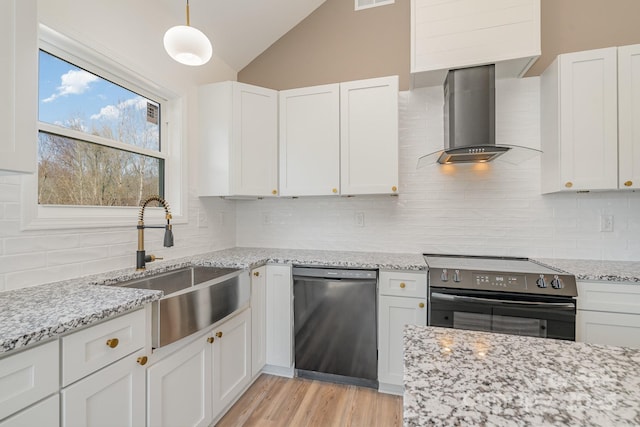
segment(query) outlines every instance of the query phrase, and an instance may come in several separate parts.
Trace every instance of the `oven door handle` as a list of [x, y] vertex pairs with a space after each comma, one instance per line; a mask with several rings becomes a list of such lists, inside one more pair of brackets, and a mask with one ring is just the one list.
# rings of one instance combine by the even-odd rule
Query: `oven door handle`
[[574, 309], [576, 304], [570, 303], [561, 303], [539, 302], [520, 301], [473, 297], [446, 294], [435, 292], [431, 292], [431, 299], [435, 300], [446, 301], [475, 302], [487, 302], [498, 305], [523, 305], [529, 307], [563, 308]]

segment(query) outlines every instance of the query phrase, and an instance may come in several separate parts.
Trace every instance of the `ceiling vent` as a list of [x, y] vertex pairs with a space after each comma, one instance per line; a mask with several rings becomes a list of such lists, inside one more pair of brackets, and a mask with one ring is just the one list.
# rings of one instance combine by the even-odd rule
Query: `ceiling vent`
[[374, 7], [387, 5], [392, 4], [396, 1], [394, 0], [355, 0], [355, 11], [357, 11]]

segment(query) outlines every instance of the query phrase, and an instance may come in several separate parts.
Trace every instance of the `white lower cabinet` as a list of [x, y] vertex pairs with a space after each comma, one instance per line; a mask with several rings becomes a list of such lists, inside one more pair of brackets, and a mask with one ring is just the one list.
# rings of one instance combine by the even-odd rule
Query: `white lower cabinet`
[[0, 427], [57, 427], [60, 425], [59, 421], [60, 401], [59, 394], [56, 394], [1, 422]]
[[251, 317], [252, 327], [252, 353], [251, 370], [254, 377], [260, 373], [266, 363], [266, 265], [253, 270], [251, 277], [251, 307], [252, 313]]
[[578, 341], [599, 344], [628, 347], [640, 348], [640, 315], [636, 314], [616, 313], [578, 310], [576, 324], [576, 336]]
[[205, 337], [194, 341], [148, 368], [147, 385], [148, 395], [147, 426], [163, 426], [200, 427], [209, 425], [212, 420], [212, 347]]
[[247, 309], [192, 341], [148, 368], [147, 381], [148, 404], [147, 409], [147, 426], [178, 427], [209, 426], [241, 394], [251, 381], [251, 309]]
[[247, 309], [215, 329], [213, 335], [215, 339], [213, 347], [213, 408], [214, 418], [239, 396], [242, 391], [248, 386], [252, 378], [251, 371], [251, 309]]
[[427, 315], [426, 298], [414, 298], [380, 295], [379, 300], [379, 317], [378, 344], [379, 348], [378, 371], [379, 391], [397, 394], [402, 393], [403, 385], [403, 331], [406, 324], [426, 325]]
[[7, 417], [52, 394], [58, 392], [59, 386], [59, 342], [55, 340], [17, 353], [0, 359], [0, 419]]
[[589, 343], [619, 346], [640, 348], [640, 287], [636, 284], [608, 282], [578, 282], [578, 294], [576, 328], [576, 340]]
[[274, 374], [288, 376], [293, 375], [293, 299], [292, 273], [290, 265], [268, 265], [266, 271], [266, 364], [265, 370]]
[[111, 426], [128, 427], [141, 426], [145, 424], [145, 369], [137, 362], [137, 358], [142, 356], [142, 352], [129, 356], [67, 387], [61, 391], [62, 427], [107, 427]]

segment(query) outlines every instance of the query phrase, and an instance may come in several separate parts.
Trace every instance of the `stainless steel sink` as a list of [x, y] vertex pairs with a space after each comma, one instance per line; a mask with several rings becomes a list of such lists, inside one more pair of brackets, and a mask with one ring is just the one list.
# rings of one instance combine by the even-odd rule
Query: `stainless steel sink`
[[250, 299], [250, 280], [248, 270], [230, 268], [195, 266], [179, 269], [125, 282], [117, 286], [133, 288], [161, 290], [165, 296], [152, 304], [152, 344], [155, 349], [171, 343], [209, 326], [248, 304]]

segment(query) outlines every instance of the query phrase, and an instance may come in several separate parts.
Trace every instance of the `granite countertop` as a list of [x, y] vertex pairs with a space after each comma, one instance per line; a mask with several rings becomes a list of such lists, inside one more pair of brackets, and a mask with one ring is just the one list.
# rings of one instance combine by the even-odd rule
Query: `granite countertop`
[[575, 275], [577, 280], [588, 281], [606, 281], [640, 283], [640, 262], [632, 261], [613, 261], [591, 260], [551, 259], [534, 259], [534, 261], [547, 266], [559, 269], [571, 274]]
[[133, 268], [112, 271], [55, 283], [3, 292], [0, 292], [0, 354], [25, 347], [130, 310], [141, 307], [162, 297], [162, 291], [144, 290], [109, 286], [125, 281], [193, 265], [201, 265], [247, 269], [270, 263], [277, 263], [374, 269], [427, 270], [427, 266], [420, 254], [349, 252], [252, 248], [233, 248], [198, 255], [148, 264], [146, 271], [138, 272]]
[[141, 307], [162, 297], [162, 291], [122, 288], [67, 282], [60, 282], [0, 293], [0, 354], [19, 349], [56, 336], [79, 327], [85, 326], [124, 312]]
[[432, 327], [409, 325], [404, 329], [404, 426], [490, 425], [495, 426], [543, 426], [548, 425], [621, 426], [640, 425], [640, 349], [622, 348], [548, 339]]
[[233, 266], [244, 268], [251, 268], [267, 263], [274, 263], [302, 265], [370, 269], [393, 270], [408, 270], [427, 271], [427, 266], [422, 254], [399, 253], [362, 252], [314, 250], [259, 248], [233, 248], [192, 257], [193, 264], [208, 265]]

